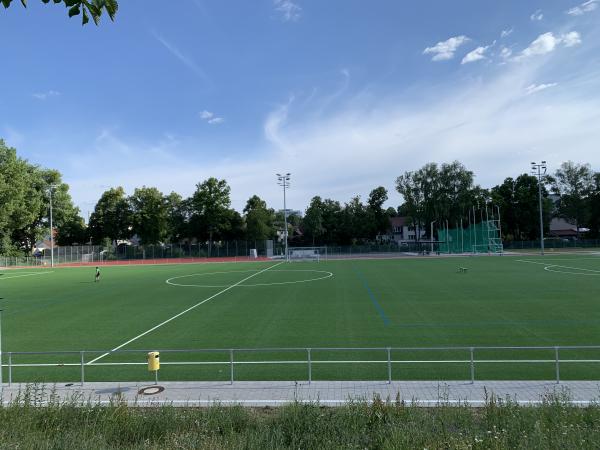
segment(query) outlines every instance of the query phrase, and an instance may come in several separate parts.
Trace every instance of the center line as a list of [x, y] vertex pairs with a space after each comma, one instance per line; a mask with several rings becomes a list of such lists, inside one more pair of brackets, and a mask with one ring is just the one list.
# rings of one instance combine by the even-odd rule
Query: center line
[[284, 261], [268, 267], [247, 277], [209, 297], [192, 306], [172, 317], [162, 322], [141, 334], [116, 347], [111, 350], [88, 362], [86, 365], [90, 365], [107, 356], [113, 352], [118, 350], [125, 346], [146, 335], [181, 316], [201, 305], [211, 300], [250, 279], [267, 271], [284, 263]]

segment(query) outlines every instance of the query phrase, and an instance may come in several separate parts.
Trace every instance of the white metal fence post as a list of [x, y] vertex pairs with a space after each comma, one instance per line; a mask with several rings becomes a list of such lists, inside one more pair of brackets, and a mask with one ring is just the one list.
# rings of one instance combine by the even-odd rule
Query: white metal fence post
[[81, 386], [85, 385], [84, 384], [85, 379], [84, 366], [84, 351], [81, 351], [80, 354], [81, 373]]
[[230, 384], [232, 385], [234, 381], [234, 350], [232, 349], [230, 349]]
[[308, 383], [311, 384], [312, 380], [312, 366], [311, 353], [311, 349], [309, 348], [307, 348], [307, 353], [308, 373]]
[[555, 360], [556, 368], [555, 366], [556, 372], [556, 383], [559, 384], [560, 382], [560, 376], [559, 357], [559, 348], [557, 345], [555, 348]]
[[391, 356], [391, 348], [389, 347], [387, 347], [387, 358], [388, 378], [388, 384], [391, 384], [392, 380], [392, 375]]
[[471, 384], [474, 384], [475, 378], [474, 356], [474, 349], [472, 346], [470, 349], [470, 364], [471, 380]]

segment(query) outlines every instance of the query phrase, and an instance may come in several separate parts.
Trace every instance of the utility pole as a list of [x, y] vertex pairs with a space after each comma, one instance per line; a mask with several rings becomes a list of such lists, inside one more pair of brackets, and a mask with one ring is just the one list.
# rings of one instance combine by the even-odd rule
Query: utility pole
[[278, 185], [283, 187], [284, 209], [284, 224], [285, 254], [285, 260], [287, 261], [289, 257], [288, 252], [288, 235], [287, 216], [286, 193], [286, 189], [290, 187], [290, 173], [285, 173], [287, 174], [282, 175], [278, 173], [277, 175], [278, 179]]
[[543, 218], [542, 193], [542, 176], [546, 174], [547, 167], [546, 165], [546, 161], [541, 161], [541, 163], [531, 162], [531, 168], [532, 174], [538, 178], [538, 187], [539, 209], [540, 238], [540, 243], [541, 255], [544, 256], [544, 241]]

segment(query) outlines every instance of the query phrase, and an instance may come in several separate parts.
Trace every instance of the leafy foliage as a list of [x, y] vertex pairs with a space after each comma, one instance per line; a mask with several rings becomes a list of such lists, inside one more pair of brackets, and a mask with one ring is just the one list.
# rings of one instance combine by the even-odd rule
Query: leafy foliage
[[248, 200], [244, 210], [246, 225], [246, 238], [249, 240], [262, 240], [274, 238], [274, 211], [268, 208], [266, 202], [255, 195]]
[[576, 226], [579, 234], [579, 229], [586, 220], [586, 203], [588, 198], [592, 193], [594, 186], [594, 174], [589, 164], [576, 164], [571, 161], [563, 163], [555, 173], [552, 183], [552, 191], [560, 197], [558, 202], [557, 209], [560, 216], [573, 222]]
[[37, 240], [49, 233], [49, 193], [52, 188], [52, 197], [54, 217], [54, 226], [59, 229], [68, 224], [83, 220], [79, 216], [79, 211], [74, 205], [68, 192], [69, 186], [61, 182], [61, 174], [57, 171], [40, 168], [17, 156], [16, 150], [5, 145], [4, 141], [0, 140], [0, 254], [11, 255], [18, 254], [31, 250]]
[[[86, 25], [91, 17], [95, 24], [98, 25], [102, 15], [105, 11], [113, 22], [118, 10], [118, 4], [117, 0], [52, 0], [52, 3], [57, 4], [63, 3], [68, 10], [68, 16], [71, 17], [81, 15], [82, 17], [82, 25]], [[10, 7], [13, 0], [0, 0], [0, 3], [6, 8]], [[25, 7], [27, 6], [27, 0], [21, 0], [21, 4]], [[43, 3], [47, 4], [51, 2], [51, 0], [42, 0]]]
[[94, 243], [100, 243], [107, 238], [114, 242], [127, 239], [133, 235], [132, 231], [133, 227], [133, 216], [130, 203], [122, 187], [116, 187], [104, 192], [95, 207], [95, 209], [90, 218], [89, 228], [92, 239]]

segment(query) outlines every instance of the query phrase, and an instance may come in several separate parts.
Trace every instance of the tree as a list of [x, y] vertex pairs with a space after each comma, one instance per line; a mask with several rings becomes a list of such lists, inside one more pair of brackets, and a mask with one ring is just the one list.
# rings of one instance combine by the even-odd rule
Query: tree
[[225, 211], [223, 218], [223, 227], [220, 232], [221, 238], [228, 240], [236, 240], [240, 239], [244, 236], [245, 232], [244, 227], [244, 220], [240, 213], [233, 209], [229, 209]]
[[317, 241], [318, 243], [325, 232], [323, 221], [324, 205], [320, 196], [316, 196], [311, 199], [311, 201], [306, 211], [302, 223], [302, 228], [305, 235], [312, 240], [313, 247]]
[[555, 172], [552, 184], [552, 189], [554, 193], [560, 196], [558, 203], [558, 212], [560, 216], [575, 223], [577, 230], [577, 236], [579, 236], [579, 230], [586, 218], [586, 204], [587, 198], [592, 191], [594, 184], [594, 174], [589, 164], [576, 164], [570, 161], [561, 164], [560, 168]]
[[369, 218], [366, 207], [362, 202], [359, 196], [354, 196], [344, 207], [341, 216], [341, 225], [338, 234], [338, 238], [342, 244], [355, 244], [358, 242], [369, 238], [370, 227]]
[[389, 220], [392, 215], [388, 211], [384, 210], [383, 205], [388, 199], [388, 194], [386, 189], [380, 186], [380, 187], [374, 189], [370, 192], [368, 201], [367, 202], [367, 212], [369, 223], [369, 234], [371, 238], [383, 233], [387, 232], [390, 227], [390, 223]]
[[42, 206], [41, 199], [33, 199], [35, 192], [32, 176], [34, 171], [27, 161], [17, 157], [16, 149], [5, 146], [4, 140], [0, 140], [0, 253], [7, 255], [17, 255], [23, 248], [23, 242], [15, 242], [15, 235], [18, 230], [23, 230], [35, 221], [36, 213]]
[[[423, 168], [413, 172], [407, 172], [396, 179], [396, 190], [405, 198], [402, 207], [416, 227], [425, 227], [434, 220], [441, 224], [447, 221], [451, 224], [457, 224], [461, 221], [468, 221], [469, 213], [473, 205], [483, 200], [482, 206], [486, 204], [486, 191], [473, 184], [474, 180], [473, 172], [469, 171], [458, 160], [451, 163], [445, 163], [439, 166], [435, 163], [426, 164]], [[417, 237], [421, 233], [417, 231]]]
[[75, 215], [65, 222], [57, 229], [56, 240], [57, 245], [62, 246], [68, 246], [77, 244], [82, 245], [88, 241], [88, 230], [83, 218], [78, 215]]
[[[491, 194], [492, 202], [500, 208], [503, 235], [508, 240], [530, 240], [539, 239], [539, 202], [538, 181], [537, 177], [522, 173], [516, 180], [512, 178], [506, 178], [502, 184], [491, 188]], [[548, 230], [553, 208], [552, 202], [548, 197], [548, 192], [542, 184], [543, 214], [544, 229]]]
[[600, 234], [600, 173], [594, 173], [594, 183], [588, 198], [587, 204], [587, 208], [589, 216], [590, 236], [597, 238]]
[[161, 192], [155, 187], [145, 187], [135, 189], [134, 193], [129, 200], [132, 212], [132, 233], [138, 235], [144, 245], [154, 245], [163, 242], [168, 232], [168, 212], [166, 200]]
[[266, 202], [255, 195], [248, 200], [243, 211], [245, 215], [246, 227], [246, 236], [248, 240], [264, 240], [272, 238], [275, 234], [273, 225], [274, 221], [274, 210], [268, 208]]
[[91, 237], [94, 243], [99, 244], [105, 239], [109, 239], [114, 243], [119, 240], [129, 239], [132, 235], [132, 214], [129, 202], [124, 190], [121, 186], [104, 192], [95, 207], [95, 209], [90, 218], [89, 228]]
[[180, 242], [184, 238], [188, 236], [189, 232], [188, 228], [189, 208], [189, 201], [184, 200], [177, 192], [172, 192], [167, 196], [165, 198], [165, 204], [167, 220], [166, 233], [166, 238], [169, 242], [174, 243]]
[[17, 156], [16, 149], [7, 147], [0, 139], [0, 253], [7, 255], [17, 254], [32, 249], [36, 241], [49, 232], [49, 193], [52, 188], [52, 200], [54, 216], [54, 227], [59, 229], [66, 223], [78, 218], [79, 210], [75, 208], [68, 192], [69, 186], [61, 182], [61, 174], [55, 170], [43, 169]]
[[228, 228], [229, 224], [227, 219], [230, 217], [229, 209], [230, 205], [230, 188], [225, 180], [220, 180], [212, 177], [196, 185], [196, 190], [192, 196], [190, 202], [192, 216], [190, 222], [192, 233], [198, 238], [202, 239], [208, 237], [209, 241], [209, 251], [212, 246], [213, 236], [217, 235]]
[[[90, 16], [97, 26], [100, 21], [101, 16], [105, 11], [113, 22], [118, 10], [118, 4], [117, 0], [52, 0], [56, 4], [63, 3], [68, 9], [69, 18], [75, 16], [82, 14], [82, 24], [86, 25], [89, 21]], [[13, 0], [0, 0], [0, 2], [6, 9], [10, 6]], [[27, 6], [27, 0], [20, 0], [22, 5], [25, 7]], [[42, 0], [45, 4], [50, 3], [50, 0]]]

